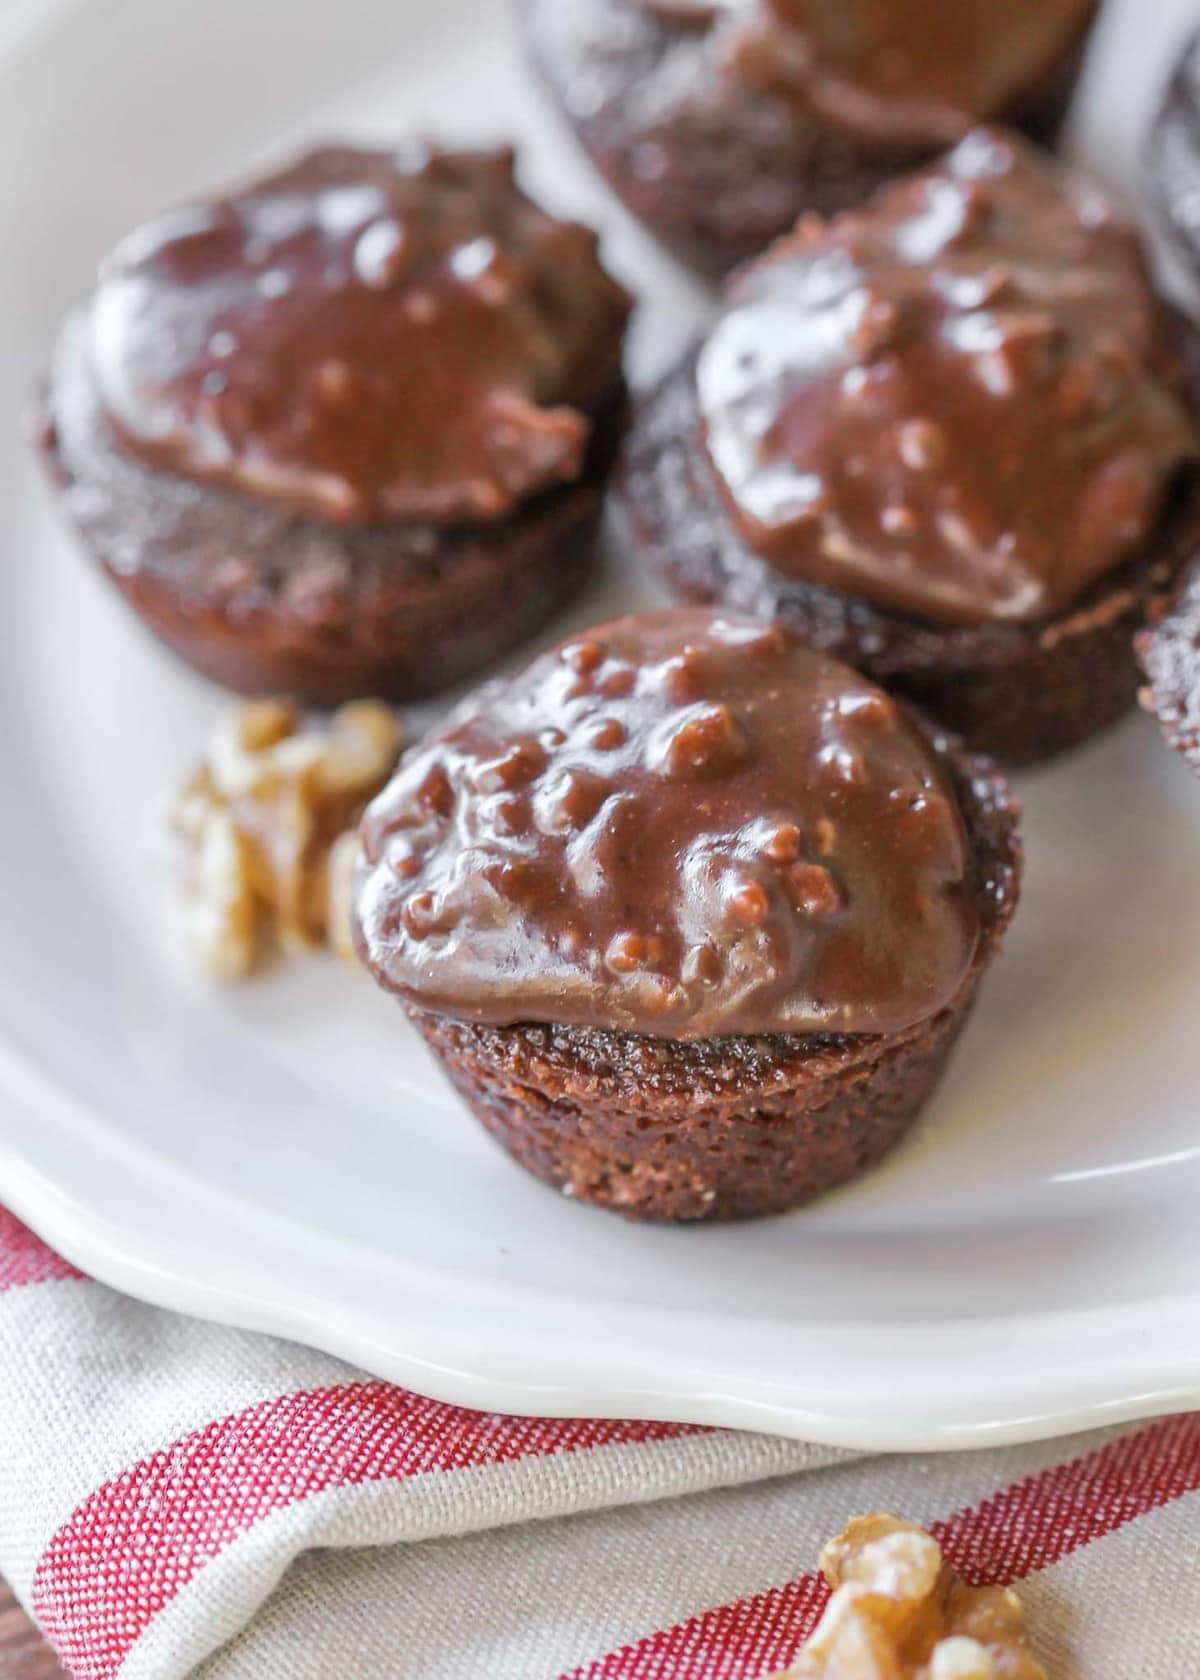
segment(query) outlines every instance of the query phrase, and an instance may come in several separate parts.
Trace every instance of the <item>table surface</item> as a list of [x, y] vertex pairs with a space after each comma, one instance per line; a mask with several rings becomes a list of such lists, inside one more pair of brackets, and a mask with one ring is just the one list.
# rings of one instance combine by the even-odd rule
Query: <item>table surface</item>
[[26, 1617], [4, 1583], [0, 1580], [0, 1680], [66, 1680], [66, 1676], [49, 1647]]

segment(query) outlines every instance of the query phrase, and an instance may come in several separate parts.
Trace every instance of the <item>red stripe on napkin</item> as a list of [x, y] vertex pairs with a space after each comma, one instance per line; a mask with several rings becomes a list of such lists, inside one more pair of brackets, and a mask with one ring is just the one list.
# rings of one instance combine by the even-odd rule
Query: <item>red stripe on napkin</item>
[[1020, 1579], [1053, 1565], [1081, 1547], [1200, 1487], [1200, 1414], [1169, 1418], [1124, 1437], [1067, 1465], [1053, 1467], [1011, 1486], [974, 1508], [956, 1514], [932, 1530], [958, 1571], [976, 1585], [995, 1584]]
[[184, 1585], [231, 1541], [274, 1511], [330, 1489], [614, 1445], [668, 1440], [707, 1432], [694, 1426], [618, 1421], [524, 1419], [481, 1413], [442, 1404], [383, 1383], [359, 1383], [280, 1397], [214, 1423], [135, 1465], [89, 1497], [53, 1538], [40, 1560], [33, 1587], [33, 1611], [77, 1680], [109, 1680], [149, 1622]]
[[38, 1238], [8, 1211], [0, 1207], [0, 1292], [23, 1286], [69, 1278], [82, 1278], [84, 1274], [64, 1260]]
[[[1200, 1487], [1200, 1415], [1168, 1419], [1117, 1440], [1084, 1457], [1027, 1478], [931, 1527], [950, 1561], [975, 1584], [1003, 1584], [1047, 1568], [1083, 1546]], [[750, 1680], [791, 1663], [818, 1620], [830, 1594], [819, 1572], [813, 1571], [780, 1587], [722, 1605], [571, 1671], [563, 1680]]]

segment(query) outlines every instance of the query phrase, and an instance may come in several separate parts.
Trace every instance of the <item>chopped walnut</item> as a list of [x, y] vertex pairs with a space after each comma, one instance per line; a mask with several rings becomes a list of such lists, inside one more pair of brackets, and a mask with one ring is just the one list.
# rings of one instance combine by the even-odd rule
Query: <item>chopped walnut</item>
[[184, 888], [191, 944], [203, 969], [216, 979], [233, 980], [250, 974], [271, 948], [304, 949], [326, 943], [350, 961], [349, 895], [357, 848], [357, 823], [366, 804], [385, 783], [396, 763], [403, 740], [392, 711], [377, 701], [355, 702], [338, 709], [325, 728], [305, 730], [295, 706], [281, 700], [244, 703], [228, 718], [211, 743], [207, 757], [186, 783], [172, 809], [171, 825], [185, 847]]
[[773, 1680], [1048, 1680], [1028, 1644], [1020, 1602], [1010, 1589], [968, 1586], [944, 1561], [938, 1543], [926, 1532], [893, 1516], [878, 1514], [853, 1520], [843, 1534], [823, 1548], [821, 1568], [834, 1592], [823, 1618], [790, 1670]]

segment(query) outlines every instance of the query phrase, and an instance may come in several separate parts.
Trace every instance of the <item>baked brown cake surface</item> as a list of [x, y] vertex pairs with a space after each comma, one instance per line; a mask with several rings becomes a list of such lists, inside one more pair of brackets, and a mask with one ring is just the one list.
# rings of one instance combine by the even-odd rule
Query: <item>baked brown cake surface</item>
[[364, 819], [365, 865], [356, 896], [356, 939], [369, 970], [399, 996], [477, 1116], [529, 1170], [574, 1194], [644, 1219], [732, 1218], [794, 1206], [873, 1162], [906, 1128], [935, 1084], [1015, 904], [1020, 862], [1014, 807], [1003, 781], [861, 679], [774, 628], [726, 615], [684, 611], [616, 621], [544, 657], [511, 684], [491, 684], [407, 761]]
[[1011, 136], [977, 133], [940, 166], [888, 190], [862, 213], [829, 224], [809, 223], [735, 283], [714, 332], [638, 407], [617, 489], [637, 551], [683, 596], [782, 619], [824, 649], [913, 698], [977, 749], [1016, 764], [1072, 747], [1123, 713], [1137, 694], [1132, 638], [1150, 600], [1194, 549], [1200, 529], [1194, 472], [1197, 436], [1179, 321], [1152, 294], [1134, 231], [1121, 209], [1089, 179], [1058, 170]]
[[630, 300], [600, 267], [590, 231], [546, 217], [514, 185], [512, 153], [369, 152], [329, 147], [232, 197], [173, 213], [128, 239], [103, 268], [96, 293], [64, 328], [46, 391], [41, 444], [66, 513], [118, 588], [160, 637], [215, 679], [247, 691], [287, 691], [323, 704], [364, 692], [415, 698], [470, 673], [535, 630], [579, 588], [593, 562], [600, 498], [622, 416], [621, 343]]
[[928, 159], [979, 120], [1005, 120], [1046, 145], [1053, 143], [1066, 112], [1098, 6], [1091, 0], [1027, 0], [1005, 8], [980, 0], [836, 0], [836, 4], [761, 0], [738, 4], [685, 5], [644, 0], [519, 0], [529, 51], [590, 156], [628, 207], [687, 262], [714, 277], [761, 251], [807, 211], [830, 215], [862, 202], [887, 181]]

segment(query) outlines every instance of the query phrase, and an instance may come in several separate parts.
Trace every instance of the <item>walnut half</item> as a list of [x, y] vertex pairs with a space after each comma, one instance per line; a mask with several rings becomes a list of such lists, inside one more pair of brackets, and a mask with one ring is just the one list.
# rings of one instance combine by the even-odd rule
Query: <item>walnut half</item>
[[1021, 1604], [1011, 1589], [969, 1586], [946, 1564], [936, 1541], [921, 1528], [890, 1515], [876, 1514], [856, 1519], [821, 1552], [821, 1568], [834, 1592], [825, 1614], [791, 1669], [772, 1680], [1048, 1680], [1029, 1646]]
[[297, 708], [281, 700], [247, 702], [230, 715], [211, 742], [207, 756], [182, 789], [172, 808], [171, 827], [184, 846], [184, 894], [191, 945], [202, 968], [215, 979], [230, 980], [250, 975], [271, 948], [304, 949], [326, 943], [352, 959], [349, 926], [349, 887], [357, 851], [357, 823], [367, 802], [385, 785], [403, 745], [399, 726], [389, 708], [371, 700], [344, 705], [321, 729], [303, 729]]

